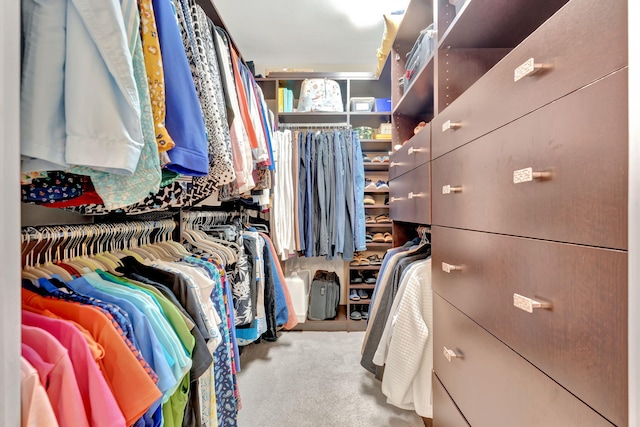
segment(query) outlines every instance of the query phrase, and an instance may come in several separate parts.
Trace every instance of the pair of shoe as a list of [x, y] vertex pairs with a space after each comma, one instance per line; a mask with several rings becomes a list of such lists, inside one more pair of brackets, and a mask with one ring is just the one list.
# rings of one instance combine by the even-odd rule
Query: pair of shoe
[[364, 319], [368, 319], [368, 306], [364, 305], [358, 310], [359, 309], [354, 309], [350, 314], [350, 319], [352, 320], [356, 320], [358, 321]]
[[382, 264], [382, 260], [379, 256], [378, 254], [374, 254], [367, 257], [368, 261], [369, 259], [370, 265], [380, 265]]
[[350, 262], [350, 266], [365, 266], [370, 265], [370, 261], [368, 259], [361, 255], [354, 255], [354, 259]]
[[373, 220], [374, 222], [379, 224], [390, 223], [392, 222], [388, 215], [384, 214], [379, 214], [381, 215], [377, 215]]
[[365, 190], [376, 190], [377, 188], [376, 183], [375, 183], [370, 179], [369, 178], [365, 178]]
[[361, 289], [352, 289], [350, 292], [349, 299], [353, 301], [358, 301], [362, 299], [367, 299], [369, 298], [368, 294], [365, 290]]

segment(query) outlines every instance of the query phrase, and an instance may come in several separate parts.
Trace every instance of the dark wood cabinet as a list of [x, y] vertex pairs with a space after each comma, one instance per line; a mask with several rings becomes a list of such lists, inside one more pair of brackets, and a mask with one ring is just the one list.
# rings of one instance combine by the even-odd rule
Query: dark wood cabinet
[[565, 427], [608, 426], [613, 425], [517, 354], [464, 314], [439, 296], [434, 293], [434, 324], [437, 328], [434, 334], [434, 370], [471, 426]]
[[[626, 252], [457, 229], [432, 226], [433, 286], [437, 293], [550, 377], [617, 425], [626, 425], [627, 289], [624, 285], [627, 268]], [[533, 308], [533, 301], [550, 305], [546, 308]]]
[[[392, 58], [393, 143], [404, 145], [391, 156], [390, 214], [394, 222], [394, 245], [402, 245], [419, 224], [431, 225], [432, 281], [434, 292], [434, 375], [433, 380], [434, 426], [628, 426], [628, 225], [629, 154], [627, 1], [567, 0], [412, 0], [407, 10], [433, 11], [432, 17], [412, 18], [402, 24]], [[417, 73], [418, 80], [403, 91], [397, 81], [403, 71], [408, 35], [413, 30], [414, 37], [431, 22], [437, 22], [436, 51]], [[417, 139], [412, 130], [420, 120], [429, 122], [429, 158], [409, 157]], [[421, 211], [409, 194], [429, 194], [428, 215]]]
[[[627, 119], [626, 104], [627, 69], [624, 69], [556, 101], [447, 154], [433, 161], [433, 224], [620, 249], [627, 249]], [[533, 173], [543, 173], [536, 179]]]

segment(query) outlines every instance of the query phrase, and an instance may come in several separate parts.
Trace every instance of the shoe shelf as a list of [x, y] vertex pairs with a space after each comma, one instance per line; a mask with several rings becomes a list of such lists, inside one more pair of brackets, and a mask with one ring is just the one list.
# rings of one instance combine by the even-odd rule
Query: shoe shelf
[[360, 289], [371, 290], [375, 289], [375, 284], [370, 284], [359, 282], [361, 283], [350, 283], [350, 289]]
[[367, 209], [388, 209], [389, 207], [389, 205], [385, 204], [377, 204], [373, 205], [364, 205], [364, 208]]
[[366, 162], [368, 163], [364, 163], [364, 170], [367, 171], [384, 171], [388, 170], [389, 166], [389, 162]]
[[389, 223], [383, 223], [377, 224], [379, 223], [374, 223], [366, 224], [366, 228], [391, 228], [393, 224], [391, 222]]
[[364, 266], [350, 266], [349, 269], [352, 270], [371, 270], [375, 271], [379, 270], [380, 266], [381, 265], [366, 265]]
[[367, 193], [387, 193], [390, 191], [387, 189], [365, 189], [364, 192]]
[[387, 249], [392, 248], [392, 242], [387, 242], [383, 243], [373, 242], [375, 243], [368, 242], [366, 245], [367, 249]]

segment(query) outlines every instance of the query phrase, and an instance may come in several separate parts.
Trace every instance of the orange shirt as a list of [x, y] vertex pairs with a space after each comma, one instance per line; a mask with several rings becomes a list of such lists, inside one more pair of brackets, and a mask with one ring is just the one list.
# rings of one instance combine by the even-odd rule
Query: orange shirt
[[47, 310], [62, 318], [76, 322], [88, 330], [92, 336], [104, 349], [104, 357], [98, 362], [106, 380], [126, 420], [127, 425], [131, 425], [145, 413], [162, 395], [152, 379], [142, 367], [111, 322], [100, 310], [94, 307], [61, 300], [45, 298], [22, 288], [22, 303], [23, 309]]

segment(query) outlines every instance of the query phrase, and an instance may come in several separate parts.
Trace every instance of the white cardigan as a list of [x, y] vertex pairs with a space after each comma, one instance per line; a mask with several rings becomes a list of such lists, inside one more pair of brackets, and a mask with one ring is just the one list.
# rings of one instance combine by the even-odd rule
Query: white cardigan
[[433, 367], [433, 339], [429, 331], [433, 326], [431, 272], [431, 258], [426, 260], [415, 262], [406, 273], [395, 298], [382, 336], [373, 361], [376, 365], [385, 367], [382, 383], [382, 391], [387, 397], [387, 402], [402, 409], [414, 410], [422, 417], [433, 418], [431, 374]]

